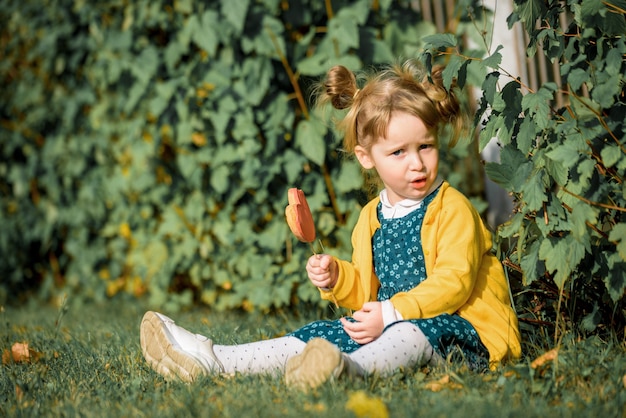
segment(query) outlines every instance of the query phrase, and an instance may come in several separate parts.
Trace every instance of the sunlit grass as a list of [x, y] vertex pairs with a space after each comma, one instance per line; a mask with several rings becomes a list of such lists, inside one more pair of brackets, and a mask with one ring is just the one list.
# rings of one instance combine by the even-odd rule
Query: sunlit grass
[[[145, 365], [139, 347], [138, 326], [145, 308], [133, 303], [113, 302], [106, 304], [59, 308], [35, 305], [18, 309], [6, 307], [0, 317], [0, 347], [4, 353], [14, 342], [25, 342], [42, 356], [34, 362], [2, 364], [0, 375], [0, 416], [129, 416], [136, 417], [173, 416], [214, 416], [237, 417], [312, 416], [355, 417], [367, 412], [372, 416], [391, 416], [491, 417], [514, 416], [533, 417], [562, 416], [623, 417], [626, 404], [626, 352], [623, 342], [592, 338], [580, 341], [568, 336], [564, 337], [556, 359], [531, 367], [531, 362], [542, 354], [549, 341], [538, 348], [537, 335], [525, 335], [525, 359], [492, 373], [475, 374], [459, 366], [400, 371], [390, 377], [347, 378], [327, 385], [309, 394], [286, 388], [280, 376], [224, 376], [206, 377], [191, 385], [165, 381]], [[198, 309], [191, 312], [171, 314], [179, 323], [193, 331], [209, 335], [219, 343], [238, 343], [281, 335], [317, 316], [267, 315], [219, 313]]]

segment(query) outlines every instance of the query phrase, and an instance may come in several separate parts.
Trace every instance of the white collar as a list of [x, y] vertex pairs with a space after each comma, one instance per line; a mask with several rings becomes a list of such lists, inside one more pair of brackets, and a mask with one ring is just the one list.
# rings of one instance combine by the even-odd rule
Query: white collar
[[[383, 218], [388, 219], [400, 218], [405, 216], [421, 206], [423, 202], [423, 199], [405, 199], [393, 205], [390, 203], [386, 189], [383, 189], [379, 195], [382, 206], [382, 212]], [[427, 196], [439, 187], [444, 180], [437, 178], [426, 195]]]

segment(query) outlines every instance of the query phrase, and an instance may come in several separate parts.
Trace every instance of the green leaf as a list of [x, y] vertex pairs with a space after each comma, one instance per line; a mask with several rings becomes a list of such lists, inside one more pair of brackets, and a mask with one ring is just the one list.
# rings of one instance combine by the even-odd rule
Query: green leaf
[[528, 116], [532, 116], [535, 123], [539, 129], [543, 129], [547, 128], [551, 117], [550, 101], [553, 99], [553, 95], [557, 88], [556, 84], [550, 82], [542, 85], [536, 93], [527, 93], [522, 99], [522, 109], [526, 112]]
[[561, 186], [565, 186], [569, 179], [569, 171], [564, 164], [558, 161], [555, 161], [549, 158], [545, 158], [545, 167], [546, 171], [550, 177], [554, 179], [557, 184]]
[[347, 193], [354, 190], [360, 190], [363, 186], [363, 177], [360, 165], [355, 160], [346, 160], [342, 165], [339, 174], [335, 183], [336, 191], [338, 193]]
[[568, 73], [567, 78], [568, 83], [573, 91], [578, 91], [585, 82], [589, 81], [591, 75], [587, 71], [581, 68], [576, 68]]
[[617, 163], [622, 157], [622, 153], [620, 149], [617, 145], [607, 144], [602, 148], [601, 153], [602, 162], [606, 168], [611, 167]]
[[149, 110], [152, 115], [157, 118], [160, 117], [163, 112], [169, 104], [172, 97], [176, 89], [181, 83], [181, 81], [177, 79], [173, 79], [165, 82], [158, 82], [154, 85], [155, 89], [156, 95], [151, 101], [149, 106]]
[[[528, 211], [536, 211], [540, 209], [547, 198], [546, 195], [546, 188], [543, 181], [543, 170], [541, 170], [535, 174], [525, 174], [520, 175], [519, 169], [515, 174], [518, 179], [523, 178], [527, 178], [521, 189], [523, 195], [523, 199], [526, 204]], [[527, 162], [528, 171], [529, 173], [531, 164]]]
[[591, 92], [592, 98], [603, 108], [609, 108], [614, 105], [615, 102], [618, 95], [621, 94], [624, 82], [620, 77], [614, 76], [615, 77], [610, 77], [605, 81], [595, 86]]
[[159, 58], [157, 50], [153, 46], [149, 46], [144, 48], [133, 64], [133, 74], [143, 83], [148, 83], [156, 73], [159, 63]]
[[547, 271], [554, 274], [554, 280], [559, 289], [563, 289], [571, 274], [575, 270], [585, 254], [585, 249], [584, 245], [576, 240], [570, 235], [557, 239], [544, 239], [539, 248], [539, 258], [545, 261]]
[[209, 56], [215, 56], [218, 44], [218, 36], [214, 29], [218, 26], [219, 18], [218, 13], [212, 10], [206, 10], [201, 16], [199, 21], [197, 16], [193, 16], [188, 20], [187, 24], [191, 33], [191, 39], [197, 46], [206, 51]]
[[230, 0], [227, 2], [221, 2], [221, 12], [227, 21], [233, 26], [235, 35], [240, 35], [243, 31], [243, 30], [248, 12], [250, 0]]
[[440, 33], [426, 36], [421, 39], [424, 44], [424, 50], [435, 50], [456, 47], [458, 41], [456, 35], [449, 33]]
[[271, 60], [266, 57], [261, 57], [257, 59], [249, 58], [244, 61], [242, 68], [242, 74], [244, 81], [241, 85], [246, 89], [243, 91], [239, 90], [249, 103], [254, 106], [260, 105], [263, 99], [267, 97], [274, 74]]
[[621, 69], [623, 64], [624, 59], [621, 51], [617, 48], [612, 48], [607, 52], [605, 60], [606, 61], [606, 65], [605, 69], [608, 74], [619, 79], [623, 77]]
[[619, 255], [622, 260], [626, 261], [626, 223], [622, 222], [615, 225], [611, 230], [609, 234], [609, 240], [617, 243], [616, 247]]
[[590, 184], [590, 180], [594, 173], [596, 169], [596, 164], [594, 160], [588, 158], [583, 160], [576, 166], [576, 170], [580, 176], [578, 180], [579, 187], [575, 190], [576, 193], [580, 193], [587, 190]]
[[466, 62], [459, 57], [454, 54], [450, 60], [447, 64], [443, 71], [442, 75], [445, 89], [449, 89], [453, 82], [458, 76], [459, 71]]
[[325, 53], [318, 53], [305, 58], [298, 62], [297, 66], [298, 72], [304, 75], [308, 75], [315, 76], [323, 74], [330, 68], [328, 58]]
[[626, 288], [626, 263], [623, 256], [616, 254], [610, 254], [607, 259], [608, 273], [607, 277], [605, 277], [604, 282], [611, 298], [615, 302], [623, 300]]
[[511, 183], [512, 177], [512, 172], [509, 167], [505, 166], [505, 165], [493, 162], [487, 162], [485, 165], [485, 171], [488, 177], [493, 181], [501, 186], [508, 191], [512, 189]]
[[498, 231], [498, 235], [504, 237], [511, 237], [516, 236], [519, 232], [523, 225], [524, 221], [524, 215], [520, 212], [516, 212], [511, 216], [510, 220], [504, 223], [499, 227]]
[[602, 320], [602, 316], [599, 311], [598, 304], [595, 302], [592, 312], [586, 315], [581, 322], [582, 328], [587, 331], [590, 332], [594, 331], [601, 322]]
[[354, 18], [352, 13], [349, 13], [348, 9], [341, 9], [335, 17], [328, 22], [328, 31], [327, 35], [336, 49], [336, 54], [344, 54], [352, 48], [358, 48], [360, 44], [358, 23]]
[[516, 180], [516, 170], [527, 162], [526, 157], [518, 150], [512, 147], [503, 147], [500, 153], [500, 163], [489, 162], [485, 164], [485, 170], [489, 178], [500, 185], [507, 190], [511, 191], [515, 188], [514, 184]]
[[570, 166], [572, 162], [575, 162], [579, 160], [582, 150], [578, 148], [575, 142], [571, 141], [565, 141], [546, 153], [547, 157], [555, 161], [563, 163], [566, 166]]
[[531, 152], [539, 131], [537, 127], [532, 118], [527, 117], [522, 120], [519, 129], [516, 139], [517, 148], [526, 155]]
[[498, 45], [498, 46], [495, 52], [491, 55], [483, 60], [482, 62], [484, 66], [489, 67], [495, 69], [499, 68], [500, 65], [502, 60], [502, 56], [499, 51], [503, 49], [503, 45]]
[[283, 169], [286, 175], [286, 180], [288, 184], [293, 185], [295, 181], [298, 177], [303, 171], [303, 167], [306, 161], [301, 155], [289, 149], [285, 151], [283, 163]]
[[392, 62], [395, 58], [395, 56], [389, 45], [385, 42], [381, 40], [373, 38], [371, 39], [372, 49], [372, 61], [376, 63], [387, 63]]
[[524, 278], [524, 284], [528, 285], [537, 279], [543, 274], [542, 270], [543, 262], [539, 258], [539, 250], [542, 240], [535, 240], [531, 245], [524, 250], [520, 265], [522, 269]]
[[499, 79], [500, 73], [498, 72], [493, 72], [488, 74], [482, 86], [483, 91], [483, 95], [487, 102], [487, 103], [494, 105], [497, 88], [497, 83]]
[[573, 96], [571, 103], [573, 109], [578, 120], [581, 121], [592, 120], [596, 118], [596, 115], [601, 113], [601, 106], [596, 102], [586, 97], [582, 96]]
[[595, 208], [583, 202], [579, 201], [579, 203], [574, 206], [570, 215], [571, 225], [571, 230], [574, 238], [581, 242], [589, 239], [587, 223], [594, 225], [597, 223], [598, 210]]
[[222, 165], [211, 171], [210, 183], [214, 191], [219, 194], [223, 194], [228, 190], [230, 183], [229, 176], [230, 178], [230, 171], [227, 167]]
[[313, 118], [312, 120], [304, 120], [299, 123], [296, 129], [296, 142], [303, 154], [310, 160], [319, 165], [324, 163], [326, 155], [326, 141], [325, 143], [326, 128], [323, 124]]
[[517, 15], [524, 25], [527, 33], [532, 33], [535, 28], [535, 24], [540, 17], [546, 13], [546, 3], [542, 0], [527, 0], [522, 2], [515, 2], [515, 11]]
[[581, 7], [580, 17], [582, 17], [583, 24], [592, 28], [596, 28], [610, 36], [622, 36], [626, 31], [626, 20], [624, 17], [623, 13], [608, 11], [605, 3], [601, 0], [583, 0]]
[[266, 248], [273, 252], [278, 251], [284, 246], [284, 242], [287, 232], [287, 224], [284, 218], [278, 218], [269, 224], [269, 226], [264, 229], [262, 233], [257, 235], [257, 240], [259, 247]]
[[245, 36], [242, 40], [242, 49], [248, 54], [252, 55], [253, 53], [279, 59], [280, 55], [286, 55], [286, 46], [284, 34], [285, 30], [282, 22], [273, 16], [263, 15], [262, 30], [260, 33], [251, 34], [252, 37]]

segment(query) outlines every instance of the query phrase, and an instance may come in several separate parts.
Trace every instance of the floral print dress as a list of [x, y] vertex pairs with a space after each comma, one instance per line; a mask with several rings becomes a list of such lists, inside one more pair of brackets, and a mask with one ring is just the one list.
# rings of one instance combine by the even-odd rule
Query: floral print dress
[[[375, 273], [381, 283], [377, 296], [378, 301], [388, 300], [397, 293], [409, 291], [427, 279], [420, 234], [424, 216], [428, 205], [435, 197], [439, 189], [435, 189], [415, 210], [402, 217], [387, 219], [383, 218], [380, 202], [378, 208], [378, 216], [381, 226], [375, 233], [372, 239], [372, 243]], [[408, 321], [419, 327], [429, 341], [435, 352], [444, 358], [460, 356], [473, 370], [487, 370], [489, 354], [472, 325], [457, 314], [442, 314], [432, 318], [412, 319]], [[358, 349], [361, 345], [352, 340], [344, 330], [339, 320], [320, 320], [308, 324], [290, 334], [306, 342], [316, 337], [325, 339], [337, 345], [342, 352], [350, 353]]]

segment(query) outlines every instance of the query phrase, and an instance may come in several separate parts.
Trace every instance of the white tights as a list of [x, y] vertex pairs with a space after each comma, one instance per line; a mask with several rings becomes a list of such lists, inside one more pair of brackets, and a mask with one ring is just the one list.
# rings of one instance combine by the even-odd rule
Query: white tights
[[[389, 374], [400, 367], [412, 367], [426, 364], [433, 359], [433, 349], [423, 333], [419, 328], [408, 322], [399, 322], [387, 328], [379, 338], [349, 354], [344, 354], [347, 360], [348, 368], [350, 373], [361, 375], [374, 373]], [[213, 345], [213, 351], [222, 364], [226, 373], [269, 373], [282, 372], [288, 358], [301, 353], [306, 344], [296, 337], [288, 336], [279, 338], [237, 345]]]

